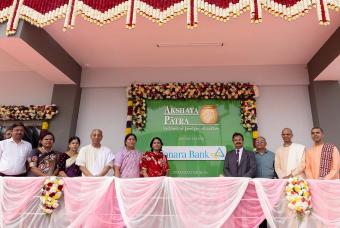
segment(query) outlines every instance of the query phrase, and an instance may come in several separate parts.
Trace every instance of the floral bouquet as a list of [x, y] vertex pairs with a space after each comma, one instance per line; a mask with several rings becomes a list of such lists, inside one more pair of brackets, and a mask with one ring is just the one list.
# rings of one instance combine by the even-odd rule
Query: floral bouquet
[[310, 214], [312, 210], [311, 201], [311, 194], [307, 181], [300, 177], [293, 177], [295, 178], [290, 178], [286, 186], [286, 197], [289, 203], [288, 208], [294, 211], [300, 216], [308, 215]]
[[52, 214], [53, 211], [59, 206], [59, 202], [58, 199], [62, 196], [62, 192], [64, 184], [64, 181], [59, 177], [51, 176], [46, 179], [42, 188], [41, 191], [40, 201], [41, 203], [40, 207], [41, 207], [44, 213], [48, 214]]

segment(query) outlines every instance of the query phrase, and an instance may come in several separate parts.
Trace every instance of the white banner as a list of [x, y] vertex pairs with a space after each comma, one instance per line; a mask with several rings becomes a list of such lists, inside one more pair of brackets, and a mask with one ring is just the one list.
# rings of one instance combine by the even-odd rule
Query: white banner
[[163, 146], [162, 148], [164, 153], [167, 155], [168, 160], [223, 160], [225, 159], [226, 151], [226, 147], [224, 146]]

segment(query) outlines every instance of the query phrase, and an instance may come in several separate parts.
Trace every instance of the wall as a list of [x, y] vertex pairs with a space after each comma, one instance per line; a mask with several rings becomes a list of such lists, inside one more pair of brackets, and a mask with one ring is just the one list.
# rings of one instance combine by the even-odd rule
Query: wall
[[258, 117], [259, 133], [267, 139], [269, 149], [274, 150], [282, 143], [281, 134], [281, 130], [286, 127], [291, 128], [294, 134], [293, 141], [299, 143], [303, 144], [309, 147], [312, 143], [310, 135], [310, 130], [313, 125], [310, 103], [308, 92], [308, 88], [305, 84], [301, 86], [260, 86], [260, 96], [257, 100], [257, 111]]
[[81, 138], [85, 144], [90, 143], [89, 135], [92, 128], [100, 128], [104, 130], [104, 138], [103, 143], [109, 146], [116, 151], [123, 146], [123, 142], [126, 119], [127, 108], [126, 87], [133, 82], [141, 82], [145, 83], [156, 82], [166, 82], [173, 81], [178, 82], [199, 81], [218, 82], [216, 81], [228, 82], [232, 81], [249, 82], [259, 85], [260, 95], [257, 100], [258, 120], [260, 134], [266, 137], [268, 142], [268, 148], [274, 150], [282, 141], [280, 136], [282, 128], [289, 127], [293, 129], [295, 141], [310, 146], [311, 142], [309, 131], [312, 126], [312, 120], [308, 90], [308, 85], [309, 81], [306, 66], [304, 65], [271, 65], [269, 66], [234, 66], [200, 67], [126, 68], [118, 68], [112, 69], [108, 68], [94, 69], [83, 69], [81, 85], [83, 87], [77, 129], [77, 133]]
[[83, 88], [82, 91], [81, 99], [78, 117], [78, 121], [76, 134], [82, 139], [82, 145], [89, 144], [90, 142], [90, 134], [92, 129], [97, 128], [102, 129], [104, 137], [102, 143], [107, 146], [108, 146], [116, 153], [121, 147], [122, 149], [126, 122], [127, 108], [126, 88]]
[[340, 109], [339, 101], [340, 97], [340, 84], [336, 81], [314, 81], [309, 85], [309, 89], [311, 101], [311, 107], [313, 111], [313, 121], [315, 126], [319, 126], [323, 128], [325, 135], [326, 140], [325, 141], [333, 143], [339, 148], [340, 146], [340, 140], [339, 136], [340, 126], [340, 115], [339, 117]]
[[[275, 71], [279, 74], [290, 73], [285, 86], [277, 84], [274, 76], [275, 70], [271, 68], [264, 71], [260, 78], [253, 75], [252, 80], [259, 84], [260, 95], [257, 100], [258, 120], [260, 133], [268, 139], [268, 147], [273, 150], [281, 143], [280, 132], [283, 127], [291, 127], [295, 134], [295, 141], [305, 144], [310, 145], [309, 129], [312, 127], [312, 120], [307, 85], [304, 80], [303, 70], [298, 69], [299, 74], [292, 70], [295, 67], [282, 67]], [[83, 88], [77, 127], [77, 135], [79, 135], [85, 144], [90, 142], [89, 135], [92, 128], [102, 128], [104, 132], [104, 136], [103, 143], [109, 146], [115, 151], [122, 147], [126, 119], [127, 105], [126, 91], [125, 87], [116, 87], [116, 84], [107, 83], [108, 88], [96, 87], [91, 87]], [[26, 105], [33, 104], [50, 104], [52, 96], [53, 84], [35, 73], [27, 71], [19, 72], [0, 72], [0, 76], [2, 84], [0, 91], [0, 104], [8, 105], [13, 104], [17, 105], [22, 104]], [[242, 74], [234, 68], [232, 70], [224, 69], [223, 72], [234, 72], [245, 78], [244, 74], [251, 73], [243, 68]], [[188, 69], [183, 72], [190, 73], [186, 78], [192, 78], [193, 70]], [[182, 77], [180, 73], [175, 77]], [[159, 77], [164, 81], [166, 77]], [[103, 83], [99, 79], [97, 83]], [[126, 85], [130, 80], [126, 80]], [[256, 74], [260, 75], [260, 71]]]
[[[268, 142], [268, 148], [274, 150], [277, 146], [281, 144], [281, 130], [285, 127], [291, 127], [294, 132], [294, 140], [305, 145], [311, 145], [309, 132], [312, 125], [312, 121], [307, 86], [259, 86], [261, 96], [257, 99], [258, 111], [258, 121], [260, 134], [266, 137]], [[125, 128], [127, 107], [126, 88], [83, 88], [77, 127], [77, 135], [82, 138], [83, 144], [90, 143], [89, 135], [92, 128], [101, 128], [104, 132], [104, 136], [103, 143], [111, 148], [116, 152], [123, 146], [124, 132]]]
[[33, 105], [46, 104], [51, 104], [51, 101], [53, 89], [53, 83], [48, 81], [44, 78], [31, 71], [0, 71], [1, 88], [0, 89], [0, 105], [28, 105], [35, 104]]
[[219, 81], [224, 82], [229, 82], [233, 81], [242, 82], [248, 82], [259, 85], [307, 85], [309, 82], [306, 66], [304, 65], [257, 65], [255, 66], [227, 66], [205, 67], [177, 67], [143, 68], [88, 68], [83, 70], [82, 74], [81, 87], [123, 87], [127, 86], [133, 82], [141, 82], [145, 83], [158, 82], [183, 82], [194, 81], [215, 82]]

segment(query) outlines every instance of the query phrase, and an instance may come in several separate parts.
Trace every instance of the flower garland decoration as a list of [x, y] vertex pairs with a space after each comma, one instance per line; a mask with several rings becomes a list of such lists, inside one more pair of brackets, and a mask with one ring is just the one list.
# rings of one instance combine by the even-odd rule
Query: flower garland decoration
[[46, 179], [43, 186], [41, 190], [41, 194], [40, 199], [41, 204], [40, 206], [45, 214], [52, 214], [55, 209], [59, 206], [59, 200], [62, 196], [62, 193], [64, 185], [64, 181], [59, 177], [51, 176]]
[[203, 83], [205, 82], [197, 83], [193, 82], [185, 83], [173, 83], [160, 84], [158, 83], [146, 84], [132, 84], [128, 89], [128, 107], [127, 127], [126, 132], [131, 132], [131, 127], [133, 126], [139, 130], [143, 130], [146, 123], [147, 114], [146, 99], [152, 99], [156, 100], [163, 99], [218, 99], [241, 100], [241, 114], [242, 124], [245, 129], [253, 132], [253, 139], [257, 138], [257, 126], [256, 111], [255, 90], [255, 86], [248, 83], [219, 83], [221, 82], [213, 83]]
[[17, 106], [13, 105], [9, 106], [0, 106], [0, 120], [5, 121], [13, 121], [20, 120], [18, 121], [37, 120], [49, 120], [53, 118], [58, 112], [57, 106], [53, 104], [51, 105], [36, 105], [22, 106], [24, 105]]
[[296, 213], [301, 217], [311, 214], [312, 209], [311, 200], [311, 194], [307, 181], [300, 177], [289, 178], [287, 185], [286, 186], [286, 197], [288, 201], [288, 208], [292, 210]]
[[81, 16], [90, 22], [101, 26], [118, 19], [123, 16], [126, 16], [126, 27], [130, 29], [136, 27], [137, 13], [161, 25], [186, 12], [186, 24], [189, 29], [197, 27], [199, 19], [198, 14], [199, 12], [219, 21], [226, 22], [231, 18], [235, 18], [248, 11], [250, 15], [250, 21], [255, 24], [263, 21], [263, 9], [275, 16], [279, 16], [288, 21], [294, 20], [308, 13], [313, 7], [316, 8], [316, 13], [319, 23], [327, 26], [330, 22], [330, 16], [329, 9], [337, 11], [340, 9], [340, 4], [339, 0], [295, 0], [288, 1], [284, 0], [240, 0], [228, 1], [206, 0], [169, 0], [165, 1], [149, 0], [103, 0], [99, 1], [79, 0], [5, 0], [0, 0], [0, 23], [7, 22], [6, 34], [9, 35], [15, 34], [19, 24], [20, 19], [24, 20], [38, 27], [43, 27], [55, 22], [59, 19], [64, 18], [64, 29], [74, 28], [77, 16]]

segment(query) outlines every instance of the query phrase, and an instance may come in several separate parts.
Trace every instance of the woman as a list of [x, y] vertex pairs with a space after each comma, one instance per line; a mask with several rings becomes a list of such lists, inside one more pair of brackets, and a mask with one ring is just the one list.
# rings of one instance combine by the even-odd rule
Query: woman
[[10, 127], [9, 127], [5, 130], [4, 135], [4, 140], [9, 139], [12, 137], [12, 133], [13, 129]]
[[33, 150], [29, 158], [28, 157], [28, 162], [30, 169], [28, 176], [54, 176], [58, 173], [57, 168], [58, 153], [52, 150], [55, 140], [54, 135], [50, 132], [46, 132], [40, 136], [39, 144], [38, 148]]
[[137, 139], [136, 135], [129, 133], [131, 134], [126, 135], [124, 142], [125, 145], [123, 149], [116, 154], [116, 157], [114, 163], [114, 167], [115, 175], [116, 177], [129, 178], [138, 178], [140, 175], [139, 165], [141, 154], [142, 153], [138, 152], [135, 148], [135, 145], [137, 141]]
[[147, 152], [143, 155], [141, 159], [140, 164], [141, 173], [143, 177], [148, 177], [167, 176], [169, 173], [169, 167], [166, 155], [165, 156], [162, 152], [163, 141], [158, 137], [154, 137], [151, 141], [150, 145], [151, 149], [151, 152]]
[[59, 156], [59, 160], [57, 165], [59, 173], [59, 176], [66, 177], [74, 177], [81, 176], [81, 172], [78, 165], [75, 164], [78, 153], [78, 151], [80, 144], [80, 139], [76, 136], [74, 136], [69, 138], [68, 143], [68, 151], [67, 151], [63, 153]]

